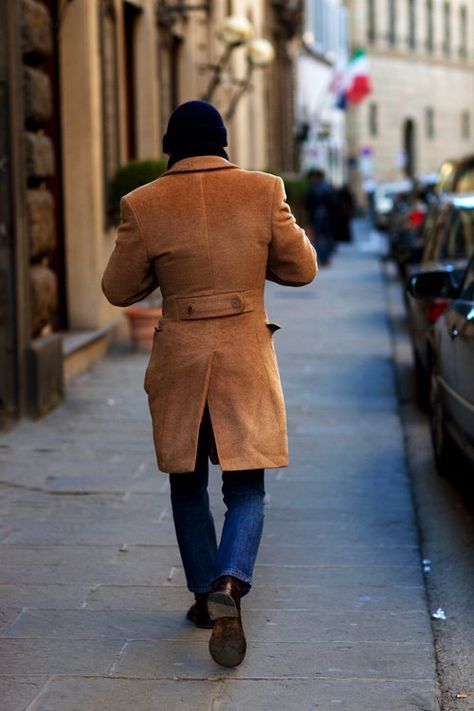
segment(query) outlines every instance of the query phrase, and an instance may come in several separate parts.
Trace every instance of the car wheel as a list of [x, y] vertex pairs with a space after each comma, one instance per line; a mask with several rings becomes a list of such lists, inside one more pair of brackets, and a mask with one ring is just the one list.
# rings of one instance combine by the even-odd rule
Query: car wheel
[[431, 374], [430, 383], [430, 415], [431, 435], [437, 470], [442, 477], [450, 479], [454, 478], [456, 467], [458, 460], [458, 454], [454, 444], [446, 426], [443, 409], [439, 393], [439, 387], [438, 378], [434, 369]]

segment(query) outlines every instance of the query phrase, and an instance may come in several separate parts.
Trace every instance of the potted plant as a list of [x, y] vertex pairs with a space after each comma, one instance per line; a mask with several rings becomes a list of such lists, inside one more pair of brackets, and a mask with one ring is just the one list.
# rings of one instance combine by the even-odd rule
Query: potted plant
[[[146, 160], [133, 160], [119, 167], [112, 178], [110, 186], [109, 201], [109, 213], [114, 222], [118, 222], [120, 199], [129, 192], [158, 178], [166, 169], [166, 160], [148, 159]], [[162, 314], [162, 305], [161, 293], [158, 289], [146, 299], [127, 308], [125, 312], [130, 328], [131, 339], [137, 349], [146, 352], [151, 351], [153, 340], [154, 329]]]
[[161, 291], [158, 289], [145, 300], [128, 307], [124, 310], [129, 324], [131, 339], [136, 349], [143, 352], [150, 352], [152, 347], [153, 341], [154, 330], [162, 314], [162, 306]]

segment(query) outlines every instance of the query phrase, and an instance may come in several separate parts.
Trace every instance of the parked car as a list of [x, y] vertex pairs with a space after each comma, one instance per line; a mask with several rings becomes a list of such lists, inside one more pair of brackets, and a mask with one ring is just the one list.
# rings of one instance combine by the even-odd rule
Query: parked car
[[461, 283], [454, 277], [454, 270], [446, 270], [418, 273], [411, 276], [409, 286], [413, 298], [425, 300], [450, 300], [450, 304], [429, 331], [430, 363], [430, 416], [432, 439], [438, 472], [444, 476], [454, 476], [462, 467], [474, 474], [474, 255], [466, 269]]
[[[459, 285], [463, 276], [466, 265], [474, 249], [474, 193], [470, 195], [455, 195], [447, 197], [444, 202], [432, 208], [426, 221], [423, 235], [424, 247], [420, 264], [408, 271], [434, 272], [445, 271], [449, 273], [453, 283]], [[439, 297], [413, 298], [409, 289], [407, 302], [410, 328], [414, 350], [419, 405], [426, 410], [428, 403], [430, 366], [428, 336], [429, 330], [450, 303], [450, 297]]]
[[440, 201], [434, 194], [434, 188], [438, 178], [437, 174], [429, 174], [416, 179], [412, 191], [408, 194], [400, 194], [395, 198], [393, 207], [388, 218], [388, 231], [390, 255], [395, 262], [403, 279], [406, 279], [408, 266], [419, 262], [423, 251], [425, 227], [425, 221], [430, 221]]
[[375, 190], [374, 202], [375, 224], [378, 229], [386, 229], [388, 224], [389, 215], [393, 207], [397, 195], [408, 193], [412, 190], [413, 184], [410, 179], [380, 183]]
[[474, 191], [474, 156], [473, 154], [454, 159], [449, 159], [443, 162], [439, 171], [439, 180], [436, 186], [436, 192], [439, 196], [444, 193], [461, 193]]

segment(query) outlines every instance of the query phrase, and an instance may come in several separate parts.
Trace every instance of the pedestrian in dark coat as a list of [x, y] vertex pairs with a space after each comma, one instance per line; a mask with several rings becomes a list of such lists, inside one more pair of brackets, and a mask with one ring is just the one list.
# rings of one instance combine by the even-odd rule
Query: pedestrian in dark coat
[[351, 225], [351, 221], [354, 215], [355, 209], [354, 199], [351, 191], [348, 185], [346, 183], [336, 190], [336, 199], [337, 207], [335, 213], [335, 235], [337, 240], [341, 242], [351, 242], [352, 238]]
[[[265, 278], [293, 287], [310, 283], [317, 272], [315, 252], [303, 230], [298, 227], [286, 203], [282, 179], [265, 173], [245, 171], [228, 161], [226, 130], [218, 110], [207, 102], [193, 101], [179, 106], [171, 116], [163, 144], [164, 152], [170, 155], [168, 171], [159, 179], [128, 194], [121, 201], [122, 220], [114, 250], [103, 277], [103, 291], [113, 304], [125, 306], [143, 298], [160, 285], [163, 297], [163, 316], [155, 331], [153, 347], [144, 383], [149, 400], [158, 465], [170, 475], [172, 508], [179, 547], [188, 584], [196, 599], [187, 616], [200, 627], [214, 623], [209, 652], [218, 663], [231, 667], [243, 661], [246, 645], [240, 616], [240, 598], [249, 591], [263, 524], [264, 468], [285, 467], [288, 463], [285, 411], [272, 337], [278, 326], [269, 321], [262, 301]], [[223, 492], [227, 510], [221, 541], [218, 546], [207, 491], [209, 455], [223, 469]]]
[[337, 205], [336, 195], [332, 186], [326, 181], [324, 172], [319, 169], [314, 169], [309, 172], [310, 185], [307, 192], [306, 199], [306, 207], [313, 232], [313, 239], [318, 251], [319, 264], [323, 265], [327, 265], [335, 246], [336, 215]]

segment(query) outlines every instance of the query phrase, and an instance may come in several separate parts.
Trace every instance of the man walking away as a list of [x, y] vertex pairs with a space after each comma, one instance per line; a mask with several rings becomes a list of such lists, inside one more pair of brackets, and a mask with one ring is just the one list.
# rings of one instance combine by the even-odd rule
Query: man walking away
[[309, 172], [310, 185], [306, 197], [306, 207], [309, 214], [309, 221], [312, 226], [315, 244], [317, 249], [319, 265], [329, 265], [329, 260], [335, 246], [335, 228], [336, 222], [335, 218], [337, 206], [336, 195], [334, 190], [330, 184], [326, 181], [324, 172], [320, 169], [314, 169]]

